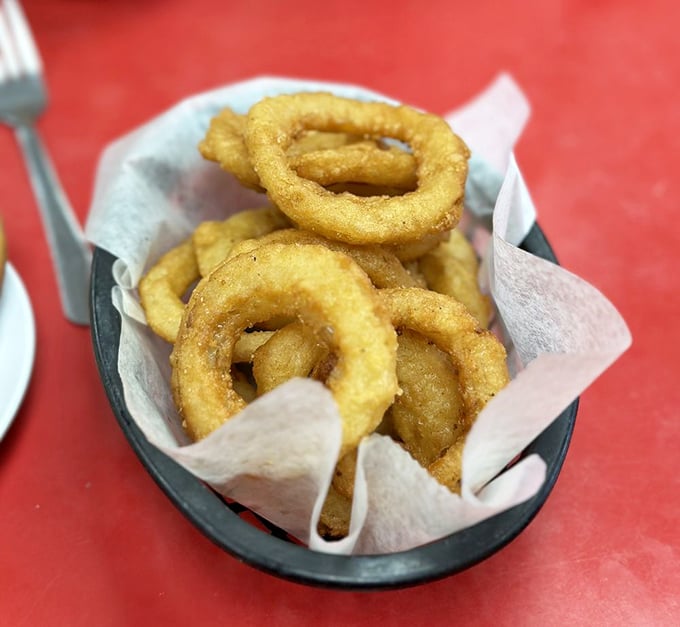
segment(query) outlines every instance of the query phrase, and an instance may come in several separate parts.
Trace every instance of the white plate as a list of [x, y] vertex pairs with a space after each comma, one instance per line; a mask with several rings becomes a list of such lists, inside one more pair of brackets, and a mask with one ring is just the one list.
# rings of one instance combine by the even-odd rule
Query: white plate
[[0, 441], [15, 417], [23, 398], [31, 376], [35, 352], [35, 325], [33, 313], [29, 298], [23, 283], [12, 265], [8, 263], [5, 268], [5, 276], [0, 292]]

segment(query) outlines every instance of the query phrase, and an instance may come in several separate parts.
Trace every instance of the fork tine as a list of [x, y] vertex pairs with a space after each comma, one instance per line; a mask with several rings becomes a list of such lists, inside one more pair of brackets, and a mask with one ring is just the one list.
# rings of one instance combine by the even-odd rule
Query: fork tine
[[41, 62], [39, 53], [36, 46], [25, 16], [18, 0], [4, 0], [5, 11], [9, 29], [13, 35], [16, 47], [16, 51], [21, 66], [26, 73], [33, 74], [39, 74], [41, 71]]
[[2, 64], [6, 78], [11, 78], [19, 75], [19, 66], [17, 58], [11, 38], [6, 18], [2, 10], [5, 7], [0, 7], [0, 51]]

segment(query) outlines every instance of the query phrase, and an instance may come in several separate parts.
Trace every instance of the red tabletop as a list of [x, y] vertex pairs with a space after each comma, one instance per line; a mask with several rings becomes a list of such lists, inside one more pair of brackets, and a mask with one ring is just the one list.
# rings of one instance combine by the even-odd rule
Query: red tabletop
[[502, 70], [510, 72], [530, 99], [534, 113], [517, 148], [517, 158], [536, 202], [540, 222], [563, 264], [601, 289], [623, 313], [633, 333], [633, 347], [584, 393], [571, 448], [555, 490], [535, 520], [513, 543], [485, 562], [446, 580], [398, 592], [354, 593], [318, 590], [280, 580], [239, 563], [202, 536], [161, 493], [131, 450], [111, 412], [97, 373], [88, 329], [69, 324], [61, 315], [50, 259], [33, 198], [11, 132], [0, 130], [0, 213], [6, 224], [11, 261], [27, 285], [37, 323], [37, 352], [32, 381], [19, 414], [0, 446], [0, 623], [9, 625], [298, 624], [669, 624], [679, 622], [678, 449], [680, 445], [678, 366], [680, 293], [677, 276], [680, 131], [677, 80], [680, 75], [679, 8], [675, 0], [503, 3], [489, 0], [379, 3], [192, 0], [92, 2], [23, 0], [45, 63], [52, 104], [39, 125], [80, 221], [86, 219], [98, 156], [107, 143], [186, 96], [223, 84], [264, 74], [354, 82], [441, 114], [473, 97]]

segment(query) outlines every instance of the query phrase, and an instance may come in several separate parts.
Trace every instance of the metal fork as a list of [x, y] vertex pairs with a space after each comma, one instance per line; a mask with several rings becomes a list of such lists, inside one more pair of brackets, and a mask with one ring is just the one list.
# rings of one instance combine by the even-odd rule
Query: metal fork
[[41, 216], [56, 273], [62, 306], [66, 318], [77, 324], [89, 325], [89, 301], [88, 297], [91, 251], [34, 125], [37, 118], [46, 107], [47, 96], [42, 77], [41, 61], [24, 15], [17, 0], [5, 0], [0, 7], [0, 120], [14, 128], [15, 134], [22, 151]]

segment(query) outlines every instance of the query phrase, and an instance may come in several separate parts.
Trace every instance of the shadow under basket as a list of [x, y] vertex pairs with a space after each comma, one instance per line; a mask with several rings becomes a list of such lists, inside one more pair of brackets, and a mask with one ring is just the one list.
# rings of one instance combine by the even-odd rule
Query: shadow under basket
[[[406, 551], [384, 555], [340, 556], [312, 551], [291, 538], [283, 531], [236, 503], [227, 501], [148, 442], [133, 420], [125, 404], [123, 389], [117, 368], [121, 320], [111, 301], [111, 291], [114, 284], [112, 269], [115, 257], [101, 249], [95, 249], [91, 276], [92, 338], [100, 375], [114, 413], [131, 446], [152, 477], [180, 511], [210, 540], [237, 559], [270, 574], [295, 582], [328, 588], [355, 590], [391, 589], [421, 584], [461, 572], [494, 554], [514, 539], [531, 521], [545, 502], [556, 481], [565, 458], [574, 426], [578, 405], [578, 398], [542, 433], [527, 448], [522, 455], [537, 453], [547, 463], [546, 481], [534, 497], [520, 505], [440, 540]], [[534, 226], [520, 247], [538, 256], [557, 263], [554, 253], [538, 225]]]

